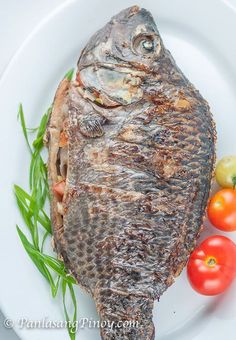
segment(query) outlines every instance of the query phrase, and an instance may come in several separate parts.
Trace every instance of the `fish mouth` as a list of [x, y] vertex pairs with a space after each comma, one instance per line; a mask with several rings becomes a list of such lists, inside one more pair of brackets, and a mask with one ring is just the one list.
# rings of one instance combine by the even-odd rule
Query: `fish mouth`
[[78, 70], [76, 78], [78, 85], [78, 90], [82, 96], [92, 101], [96, 104], [105, 107], [114, 107], [124, 105], [128, 105], [140, 101], [143, 97], [143, 92], [142, 85], [143, 81], [146, 76], [146, 72], [127, 65], [111, 64], [107, 63], [99, 64], [95, 64], [87, 65]]

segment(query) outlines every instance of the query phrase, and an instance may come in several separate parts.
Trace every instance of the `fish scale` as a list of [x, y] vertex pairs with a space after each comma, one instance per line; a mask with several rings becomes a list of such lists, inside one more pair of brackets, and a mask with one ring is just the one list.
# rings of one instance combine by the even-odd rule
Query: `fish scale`
[[[100, 331], [103, 340], [154, 340], [155, 329], [152, 321], [153, 301], [159, 298], [181, 272], [195, 246], [202, 227], [203, 217], [208, 199], [215, 159], [215, 127], [208, 104], [179, 69], [169, 51], [165, 48], [152, 16], [147, 10], [134, 6], [119, 13], [90, 39], [79, 58], [76, 79], [72, 81], [63, 80], [56, 93], [47, 131], [49, 154], [48, 168], [50, 189], [52, 193], [51, 213], [56, 250], [78, 282], [94, 299], [101, 321], [115, 323], [113, 328], [107, 323]], [[62, 176], [59, 165], [62, 150], [58, 143], [61, 131], [68, 137], [67, 152], [67, 172], [65, 178], [65, 191], [62, 198], [55, 194], [53, 190], [58, 178]], [[117, 327], [120, 321], [137, 321], [138, 325]], [[63, 209], [56, 209], [59, 203]]]

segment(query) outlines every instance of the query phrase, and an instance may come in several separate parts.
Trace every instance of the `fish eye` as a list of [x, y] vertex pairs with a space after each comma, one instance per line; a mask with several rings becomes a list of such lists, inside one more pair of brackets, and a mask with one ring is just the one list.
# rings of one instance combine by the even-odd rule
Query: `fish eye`
[[142, 48], [146, 50], [148, 52], [152, 52], [154, 49], [154, 42], [152, 40], [148, 39], [144, 39], [141, 41], [142, 47]]
[[137, 54], [144, 55], [148, 55], [154, 53], [158, 44], [157, 38], [156, 40], [155, 37], [150, 35], [137, 35], [133, 40], [133, 48], [135, 53]]

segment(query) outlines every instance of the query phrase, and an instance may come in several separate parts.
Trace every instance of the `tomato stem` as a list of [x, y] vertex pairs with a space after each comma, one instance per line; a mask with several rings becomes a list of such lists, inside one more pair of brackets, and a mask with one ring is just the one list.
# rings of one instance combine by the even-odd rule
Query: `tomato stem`
[[236, 176], [235, 174], [232, 178], [233, 185], [233, 189], [235, 189], [236, 187]]
[[216, 264], [217, 263], [216, 258], [211, 256], [212, 257], [208, 257], [206, 261], [207, 265], [210, 267], [214, 267]]

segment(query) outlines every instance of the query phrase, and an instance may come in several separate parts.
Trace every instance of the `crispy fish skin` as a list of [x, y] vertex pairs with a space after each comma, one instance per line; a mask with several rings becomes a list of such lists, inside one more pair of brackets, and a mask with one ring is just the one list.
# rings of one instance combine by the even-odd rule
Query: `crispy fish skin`
[[[120, 339], [145, 340], [154, 339], [154, 326], [152, 320], [153, 301], [159, 298], [181, 272], [196, 244], [201, 228], [208, 198], [215, 160], [215, 145], [216, 135], [214, 123], [207, 103], [179, 69], [169, 51], [164, 46], [153, 19], [148, 11], [134, 6], [121, 12], [91, 38], [81, 55], [78, 64], [77, 81], [61, 83], [57, 92], [48, 128], [49, 160], [49, 177], [52, 193], [51, 212], [53, 224], [56, 250], [79, 283], [94, 298], [101, 321], [113, 321], [117, 326], [120, 321], [138, 321], [138, 327], [105, 327], [101, 329], [101, 339]], [[59, 149], [59, 136], [65, 119], [68, 138], [68, 160], [65, 193], [62, 200], [63, 216], [56, 209], [59, 198], [53, 194], [52, 188], [56, 181], [56, 160]]]

